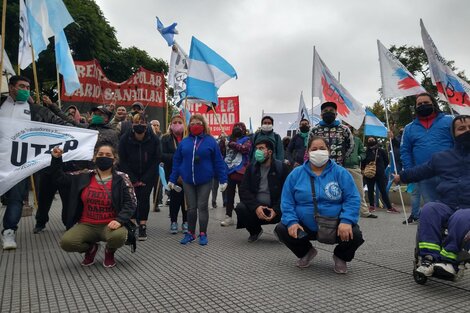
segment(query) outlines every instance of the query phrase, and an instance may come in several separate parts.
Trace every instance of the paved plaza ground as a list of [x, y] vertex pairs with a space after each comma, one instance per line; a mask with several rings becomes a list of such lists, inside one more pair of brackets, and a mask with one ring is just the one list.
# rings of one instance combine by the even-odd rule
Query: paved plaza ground
[[295, 268], [296, 257], [273, 236], [273, 226], [266, 227], [260, 240], [255, 243], [247, 243], [248, 232], [220, 226], [225, 210], [221, 206], [219, 196], [219, 208], [211, 209], [208, 234], [209, 244], [203, 247], [195, 243], [185, 246], [178, 244], [183, 235], [170, 235], [169, 230], [168, 207], [163, 206], [161, 212], [151, 212], [148, 227], [149, 240], [138, 243], [137, 253], [132, 254], [127, 246], [115, 253], [118, 265], [110, 270], [101, 265], [104, 252], [103, 247], [98, 254], [98, 262], [87, 268], [79, 266], [83, 255], [63, 252], [57, 243], [65, 230], [60, 220], [60, 200], [54, 201], [46, 231], [36, 235], [32, 233], [34, 217], [22, 217], [17, 235], [18, 249], [14, 251], [0, 251], [0, 312], [379, 312], [470, 312], [470, 270], [461, 281], [455, 283], [431, 279], [423, 286], [416, 284], [412, 276], [413, 249], [415, 242], [416, 225], [402, 226], [403, 216], [378, 211], [379, 219], [361, 219], [360, 223], [366, 242], [358, 251], [345, 276], [333, 273], [332, 246], [314, 244], [320, 252], [309, 269]]

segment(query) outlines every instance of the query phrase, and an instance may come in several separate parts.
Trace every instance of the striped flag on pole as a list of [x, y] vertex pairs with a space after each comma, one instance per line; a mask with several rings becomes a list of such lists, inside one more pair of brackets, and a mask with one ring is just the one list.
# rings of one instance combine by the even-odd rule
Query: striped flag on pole
[[364, 125], [364, 132], [365, 136], [383, 137], [386, 138], [387, 136], [387, 129], [383, 123], [370, 111], [366, 109], [366, 113]]
[[29, 66], [32, 62], [32, 52], [30, 36], [29, 27], [26, 9], [25, 5], [24, 0], [20, 0], [19, 21], [19, 36], [18, 59], [18, 63], [21, 69], [23, 70]]

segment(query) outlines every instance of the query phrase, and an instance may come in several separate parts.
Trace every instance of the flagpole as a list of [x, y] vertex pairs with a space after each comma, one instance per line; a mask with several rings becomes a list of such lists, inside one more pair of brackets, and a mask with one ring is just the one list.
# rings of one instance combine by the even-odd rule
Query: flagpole
[[61, 93], [60, 78], [58, 67], [56, 62], [56, 73], [58, 94], [58, 98], [59, 108], [62, 109], [61, 97]]
[[[405, 207], [402, 192], [400, 184], [399, 187], [399, 193], [405, 219], [406, 224], [408, 227], [408, 218]], [[395, 175], [398, 175], [397, 168], [393, 152], [392, 140], [390, 136], [387, 135], [389, 142], [390, 149], [392, 152], [392, 161], [394, 168]], [[384, 102], [386, 120], [388, 131], [391, 131], [388, 114], [388, 107], [389, 103], [384, 99], [382, 98]]]
[[311, 100], [312, 118], [313, 116], [314, 100], [314, 71], [315, 57], [316, 49], [315, 51], [315, 46], [313, 46], [313, 52], [312, 69], [312, 89]]
[[2, 15], [2, 24], [1, 29], [2, 43], [2, 47], [0, 64], [1, 74], [2, 76], [0, 80], [0, 93], [1, 91], [3, 80], [3, 74], [4, 60], [5, 42], [6, 22], [6, 16], [7, 0], [3, 0]]
[[37, 71], [35, 59], [34, 53], [34, 49], [32, 45], [31, 46], [32, 59], [33, 75], [34, 81], [36, 93], [36, 101], [39, 105], [40, 102], [39, 87], [37, 75]]
[[214, 115], [221, 129], [221, 133], [222, 135], [226, 135], [223, 128], [219, 118], [214, 108], [215, 107], [211, 105], [212, 110], [214, 113]]
[[184, 107], [183, 118], [184, 124], [186, 127], [184, 129], [184, 137], [186, 137], [188, 133], [189, 123], [189, 121], [186, 121], [187, 102], [187, 97], [185, 97], [184, 103]]

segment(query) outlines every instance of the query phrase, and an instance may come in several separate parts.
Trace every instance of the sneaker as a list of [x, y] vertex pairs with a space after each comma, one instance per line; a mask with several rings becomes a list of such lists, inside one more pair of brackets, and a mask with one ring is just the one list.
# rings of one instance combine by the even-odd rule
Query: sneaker
[[252, 243], [257, 241], [259, 239], [263, 232], [262, 228], [258, 233], [254, 234], [250, 234], [249, 239], [248, 237], [248, 242]]
[[146, 225], [139, 225], [138, 235], [138, 239], [139, 241], [143, 241], [147, 240]]
[[188, 233], [188, 223], [186, 222], [185, 221], [182, 225], [181, 229], [184, 234]]
[[201, 232], [199, 236], [199, 245], [204, 246], [208, 244], [208, 240], [207, 235], [206, 233]]
[[170, 233], [173, 234], [177, 234], [178, 232], [178, 224], [176, 222], [172, 222], [170, 228]]
[[313, 246], [307, 253], [304, 257], [301, 258], [297, 261], [296, 266], [300, 268], [305, 268], [309, 267], [312, 261], [317, 254], [318, 252]]
[[435, 263], [434, 266], [434, 275], [437, 277], [452, 280], [456, 277], [457, 271], [453, 264], [449, 263]]
[[15, 231], [12, 229], [7, 229], [3, 231], [3, 250], [12, 250], [17, 248], [17, 244], [15, 240]]
[[45, 228], [45, 226], [40, 225], [36, 225], [33, 230], [33, 231], [34, 234], [38, 234], [42, 232]]
[[376, 211], [376, 207], [374, 206], [369, 206], [369, 212], [371, 213]]
[[234, 224], [233, 221], [232, 217], [226, 215], [224, 220], [221, 222], [221, 226], [229, 226]]
[[115, 266], [116, 264], [114, 256], [115, 252], [113, 251], [111, 251], [106, 248], [105, 251], [105, 256], [103, 262], [103, 266], [106, 268], [111, 268]]
[[424, 275], [429, 277], [433, 275], [434, 269], [434, 261], [432, 256], [428, 255], [427, 255], [423, 257], [421, 261], [421, 265], [416, 269], [416, 271]]
[[406, 225], [408, 221], [408, 223], [409, 225], [412, 224], [418, 224], [418, 218], [415, 218], [411, 215], [410, 215], [407, 220], [407, 221], [403, 221], [402, 224]]
[[394, 214], [399, 213], [401, 212], [392, 206], [389, 210], [388, 208], [386, 212], [388, 213], [392, 213]]
[[86, 253], [85, 251], [85, 256], [83, 261], [81, 263], [82, 266], [90, 266], [94, 264], [95, 262], [95, 258], [97, 251], [98, 253], [99, 247], [100, 247], [98, 243], [95, 243]]
[[346, 262], [335, 255], [333, 255], [334, 265], [334, 272], [338, 274], [346, 274], [347, 272], [347, 264]]
[[155, 204], [153, 211], [156, 212], [160, 212], [161, 211], [160, 206], [160, 204], [156, 205]]
[[181, 244], [185, 245], [195, 240], [196, 239], [195, 235], [192, 234], [188, 231], [180, 242]]
[[212, 208], [215, 209], [217, 208], [217, 205], [216, 201], [212, 201]]
[[165, 203], [166, 206], [169, 206], [170, 204], [170, 199], [167, 199]]
[[374, 214], [370, 213], [370, 214], [366, 216], [362, 216], [365, 218], [378, 218], [378, 216]]

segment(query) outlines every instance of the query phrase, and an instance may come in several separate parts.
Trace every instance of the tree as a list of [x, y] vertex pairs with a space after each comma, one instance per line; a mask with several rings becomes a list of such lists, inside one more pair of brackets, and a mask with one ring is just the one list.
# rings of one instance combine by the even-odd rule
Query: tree
[[[64, 0], [65, 5], [76, 22], [66, 26], [65, 31], [74, 60], [85, 60], [98, 59], [106, 75], [109, 79], [121, 82], [127, 79], [142, 66], [149, 70], [166, 73], [168, 72], [168, 65], [164, 60], [152, 57], [146, 52], [135, 47], [127, 48], [122, 48], [117, 38], [115, 29], [111, 26], [94, 0]], [[41, 53], [37, 62], [38, 76], [40, 83], [40, 90], [56, 99], [55, 90], [57, 88], [54, 44], [52, 37], [47, 50]], [[6, 43], [5, 48], [13, 65], [18, 63], [17, 57], [19, 37], [19, 7], [18, 0], [8, 0], [6, 23]], [[31, 66], [21, 73], [28, 77], [33, 77]]]

